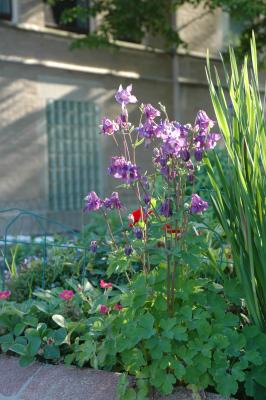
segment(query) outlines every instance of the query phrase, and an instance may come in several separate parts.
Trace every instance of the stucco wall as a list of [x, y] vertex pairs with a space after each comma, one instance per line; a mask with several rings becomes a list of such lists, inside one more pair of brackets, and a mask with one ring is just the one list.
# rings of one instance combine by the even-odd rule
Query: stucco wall
[[[47, 132], [45, 108], [47, 99], [92, 100], [99, 106], [101, 116], [106, 115], [114, 118], [120, 110], [113, 97], [116, 89], [120, 83], [124, 85], [133, 83], [135, 95], [143, 102], [150, 102], [155, 105], [160, 101], [167, 106], [169, 117], [173, 117], [173, 73], [171, 56], [159, 51], [147, 51], [140, 46], [122, 46], [119, 51], [103, 50], [68, 50], [72, 40], [71, 35], [44, 29], [43, 2], [35, 0], [21, 0], [18, 5], [19, 27], [4, 23], [0, 25], [0, 37], [5, 39], [0, 41], [0, 206], [19, 206], [23, 208], [36, 209], [47, 215], [54, 217], [77, 228], [84, 222], [80, 211], [74, 212], [50, 213], [48, 205], [48, 161]], [[179, 96], [177, 104], [181, 122], [193, 122], [197, 109], [204, 108], [213, 116], [210, 103], [204, 69], [205, 61], [203, 57], [180, 54], [178, 58], [179, 69], [178, 80]], [[99, 135], [101, 145], [102, 193], [108, 195], [118, 182], [105, 174], [111, 156], [116, 150], [110, 138], [104, 139]], [[196, 44], [216, 46], [215, 22], [207, 35], [208, 40], [195, 42], [190, 33], [186, 31], [187, 37], [196, 49]], [[150, 152], [144, 149], [139, 156], [138, 163], [144, 168], [149, 167]], [[130, 117], [137, 123], [137, 105], [130, 105]], [[184, 11], [179, 20], [183, 23], [189, 15]], [[125, 193], [124, 200], [127, 204], [130, 200], [129, 195]]]

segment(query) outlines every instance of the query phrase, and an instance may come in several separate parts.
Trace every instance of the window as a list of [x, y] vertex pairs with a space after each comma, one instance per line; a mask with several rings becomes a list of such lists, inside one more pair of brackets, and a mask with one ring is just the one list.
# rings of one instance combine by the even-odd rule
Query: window
[[89, 0], [68, 0], [56, 1], [54, 5], [48, 4], [48, 0], [44, 0], [45, 4], [45, 22], [46, 26], [55, 28], [74, 32], [79, 33], [89, 33], [90, 29], [89, 17], [79, 18], [73, 19], [73, 21], [67, 23], [62, 21], [63, 13], [67, 10], [76, 7], [80, 6], [85, 8], [89, 6]]
[[81, 210], [84, 204], [84, 198], [90, 189], [100, 192], [100, 174], [98, 126], [99, 117], [97, 107], [93, 102], [83, 101], [55, 100], [57, 101], [49, 101], [47, 105], [47, 123], [48, 143], [49, 165], [49, 206], [50, 210], [58, 211], [63, 210]]
[[11, 20], [12, 18], [12, 5], [11, 0], [0, 0], [0, 19]]

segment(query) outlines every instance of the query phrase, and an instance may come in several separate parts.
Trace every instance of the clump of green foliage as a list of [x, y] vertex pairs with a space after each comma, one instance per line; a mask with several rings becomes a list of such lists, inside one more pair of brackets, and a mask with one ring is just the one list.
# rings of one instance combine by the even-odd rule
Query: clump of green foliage
[[[210, 93], [220, 130], [222, 132], [231, 172], [227, 173], [222, 166], [218, 156], [214, 154], [214, 162], [215, 170], [211, 163], [207, 161], [209, 175], [213, 188], [212, 202], [215, 212], [231, 246], [236, 269], [247, 303], [251, 319], [262, 331], [266, 332], [266, 269], [265, 265], [266, 253], [266, 209], [265, 205], [266, 191], [266, 137], [265, 106], [261, 98], [258, 71], [255, 35], [251, 41], [251, 67], [249, 72], [248, 58], [246, 58], [240, 72], [237, 64], [234, 51], [230, 50], [230, 57], [231, 74], [226, 72], [226, 78], [229, 89], [230, 100], [232, 105], [229, 109], [218, 74], [216, 72], [216, 89], [211, 76], [211, 69], [209, 64], [207, 69], [210, 88]], [[223, 185], [222, 191], [217, 183], [218, 179]]]
[[19, 305], [11, 302], [4, 302], [0, 310], [0, 344], [3, 352], [10, 351], [19, 355], [21, 366], [27, 365], [36, 359], [45, 359], [54, 362], [60, 362], [127, 373], [135, 377], [135, 387], [128, 386], [126, 375], [121, 378], [119, 388], [120, 399], [147, 399], [152, 387], [164, 395], [172, 392], [176, 384], [187, 384], [195, 393], [200, 389], [213, 388], [224, 396], [229, 396], [245, 390], [247, 394], [253, 396], [256, 390], [264, 388], [266, 344], [266, 335], [261, 333], [255, 326], [247, 326], [245, 322], [234, 310], [233, 304], [225, 288], [207, 279], [180, 277], [176, 283], [176, 305], [171, 315], [167, 315], [167, 306], [164, 294], [166, 289], [166, 268], [162, 265], [146, 276], [142, 273], [135, 276], [130, 285], [118, 286], [104, 282], [110, 287], [103, 289], [92, 286], [87, 280], [83, 286], [72, 280], [66, 282], [65, 287], [72, 288], [70, 299], [61, 299], [61, 288], [48, 291], [39, 291], [35, 293], [37, 298]]

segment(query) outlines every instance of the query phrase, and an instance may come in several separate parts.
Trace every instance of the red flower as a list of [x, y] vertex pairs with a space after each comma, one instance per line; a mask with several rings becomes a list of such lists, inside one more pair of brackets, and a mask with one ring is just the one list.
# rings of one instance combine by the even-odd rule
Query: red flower
[[[140, 208], [138, 209], [131, 212], [133, 213], [129, 214], [128, 218], [130, 222], [129, 223], [129, 227], [132, 227], [141, 220], [141, 210]], [[143, 211], [143, 219], [145, 223], [146, 223], [148, 215], [155, 213], [152, 211], [154, 210], [149, 210], [148, 213], [144, 213]]]
[[123, 307], [119, 304], [115, 304], [114, 306], [114, 310], [115, 310], [119, 311], [123, 309]]
[[109, 308], [106, 306], [101, 304], [100, 306], [99, 304], [99, 309], [98, 307], [99, 312], [103, 314], [107, 314], [109, 312]]
[[112, 287], [112, 283], [108, 282], [110, 283], [103, 281], [105, 280], [100, 280], [100, 287], [104, 289], [107, 289]]
[[180, 236], [181, 234], [181, 229], [177, 228], [178, 229], [172, 229], [172, 226], [170, 224], [166, 224], [162, 227], [164, 228], [162, 229], [167, 231], [167, 233], [177, 234], [177, 236]]

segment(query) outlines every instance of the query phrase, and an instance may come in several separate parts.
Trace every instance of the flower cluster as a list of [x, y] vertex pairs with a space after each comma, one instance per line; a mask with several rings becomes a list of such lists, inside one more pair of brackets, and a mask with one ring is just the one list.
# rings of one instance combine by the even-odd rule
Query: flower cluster
[[[99, 313], [104, 314], [108, 314], [111, 310], [110, 308], [105, 305], [101, 304], [98, 307], [98, 309]], [[120, 311], [124, 308], [119, 304], [115, 304], [113, 308], [113, 309], [117, 311]]]
[[[99, 313], [104, 314], [108, 314], [111, 310], [111, 308], [103, 304], [100, 304], [98, 307], [98, 309]], [[104, 280], [100, 280], [100, 287], [103, 289], [111, 289], [113, 286], [114, 285], [110, 282], [105, 282]], [[113, 309], [117, 311], [120, 311], [124, 308], [118, 303], [114, 305]]]
[[[161, 111], [150, 104], [141, 104], [140, 108], [142, 116], [140, 124], [134, 128], [128, 120], [127, 104], [136, 103], [137, 99], [132, 93], [132, 84], [124, 88], [120, 85], [115, 95], [116, 100], [121, 106], [120, 113], [114, 120], [104, 117], [100, 126], [102, 134], [109, 136], [120, 132], [120, 138], [112, 137], [119, 151], [119, 155], [113, 155], [108, 170], [108, 174], [115, 178], [121, 180], [128, 185], [134, 184], [140, 207], [128, 216], [130, 228], [135, 239], [143, 241], [147, 240], [148, 218], [153, 213], [152, 221], [156, 219], [163, 223], [161, 227], [165, 234], [174, 234], [177, 241], [185, 231], [183, 224], [187, 224], [188, 214], [199, 214], [207, 210], [209, 204], [194, 193], [192, 194], [189, 207], [183, 207], [186, 195], [186, 178], [190, 183], [194, 183], [194, 176], [203, 158], [204, 152], [214, 148], [220, 138], [219, 134], [210, 132], [216, 123], [202, 110], [197, 113], [194, 124], [183, 124], [177, 121], [170, 121], [166, 113], [165, 107], [160, 104]], [[140, 170], [136, 162], [135, 148], [144, 141], [146, 146], [154, 141], [157, 147], [153, 149], [153, 161], [156, 172], [154, 177], [159, 176], [165, 191], [159, 196], [164, 198], [159, 203], [152, 196], [156, 186], [154, 179], [149, 179], [148, 173], [140, 174]], [[119, 211], [124, 236], [123, 249], [126, 257], [130, 257], [134, 250], [125, 229], [120, 212], [122, 205], [117, 192], [113, 192], [110, 197], [102, 199], [94, 192], [89, 192], [86, 199], [85, 211], [96, 211], [103, 208], [107, 210], [115, 209]], [[108, 227], [115, 249], [119, 248], [115, 238], [108, 223]], [[112, 284], [101, 280], [100, 285], [103, 289], [111, 288]], [[92, 253], [97, 253], [97, 243], [93, 241], [90, 246]], [[108, 311], [103, 304], [100, 312], [104, 313]], [[175, 218], [175, 222], [170, 221]]]
[[122, 208], [122, 204], [119, 198], [118, 192], [113, 192], [109, 198], [105, 198], [104, 202], [103, 200], [103, 205], [108, 209], [120, 209]]
[[131, 161], [127, 161], [123, 156], [116, 156], [111, 158], [111, 163], [108, 169], [108, 173], [117, 179], [121, 179], [127, 183], [129, 184], [141, 178], [140, 177], [139, 169], [136, 164], [131, 163]]
[[83, 209], [85, 212], [96, 211], [103, 207], [107, 209], [120, 209], [123, 207], [121, 202], [119, 198], [118, 192], [113, 192], [110, 197], [103, 200], [93, 191], [88, 193], [88, 194], [85, 198], [86, 203], [84, 209]]

